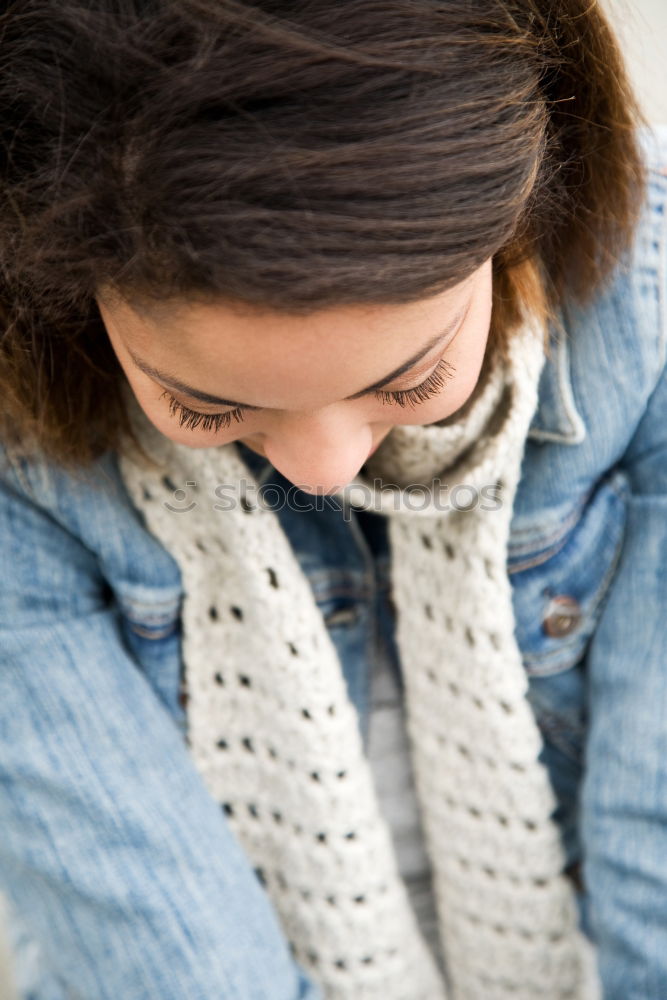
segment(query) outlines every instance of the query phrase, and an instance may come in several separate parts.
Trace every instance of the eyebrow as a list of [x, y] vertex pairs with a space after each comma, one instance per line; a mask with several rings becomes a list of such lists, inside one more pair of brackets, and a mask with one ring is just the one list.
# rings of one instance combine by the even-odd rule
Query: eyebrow
[[[167, 387], [204, 403], [234, 407], [250, 410], [260, 410], [265, 408], [223, 398], [202, 391], [190, 386], [168, 373], [160, 371], [136, 355], [130, 348], [126, 348], [134, 363], [143, 373], [163, 383]], [[470, 304], [470, 299], [465, 307], [460, 310], [445, 327], [433, 337], [417, 352], [397, 368], [371, 385], [346, 398], [346, 401], [360, 398], [384, 387], [385, 385], [409, 371], [416, 364], [437, 344], [449, 335], [452, 340], [466, 315]]]

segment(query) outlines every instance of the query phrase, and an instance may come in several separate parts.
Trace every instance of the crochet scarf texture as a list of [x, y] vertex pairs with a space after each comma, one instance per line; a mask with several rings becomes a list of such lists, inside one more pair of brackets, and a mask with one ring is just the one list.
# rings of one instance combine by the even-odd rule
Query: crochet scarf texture
[[[419, 929], [398, 871], [389, 829], [381, 812], [339, 659], [313, 595], [274, 510], [263, 504], [219, 504], [215, 489], [224, 484], [226, 496], [253, 477], [234, 444], [195, 450], [172, 442], [152, 426], [130, 393], [127, 404], [139, 439], [158, 467], [127, 453], [120, 458], [121, 475], [148, 528], [180, 564], [184, 586], [182, 652], [188, 696], [188, 749], [211, 795], [219, 803], [276, 908], [296, 958], [332, 1000], [583, 1000], [583, 941], [558, 829], [550, 816], [556, 804], [548, 774], [538, 758], [543, 743], [527, 698], [527, 679], [515, 638], [511, 590], [506, 568], [509, 528], [527, 430], [537, 403], [537, 384], [544, 360], [543, 329], [528, 323], [513, 336], [507, 359], [495, 365], [472, 401], [455, 419], [428, 426], [395, 426], [346, 492], [347, 501], [388, 516], [396, 637], [405, 685], [406, 722], [426, 847], [431, 861], [445, 976], [438, 969]], [[173, 487], [186, 485], [195, 505], [184, 514], [169, 509]], [[459, 503], [452, 503], [452, 485], [459, 485]]]

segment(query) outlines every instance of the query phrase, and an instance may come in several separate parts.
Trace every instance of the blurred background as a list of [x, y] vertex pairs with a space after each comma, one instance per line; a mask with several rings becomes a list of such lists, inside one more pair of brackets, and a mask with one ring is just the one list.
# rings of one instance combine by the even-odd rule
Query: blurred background
[[602, 0], [602, 5], [608, 12], [622, 43], [632, 78], [646, 115], [651, 124], [667, 125], [667, 0]]

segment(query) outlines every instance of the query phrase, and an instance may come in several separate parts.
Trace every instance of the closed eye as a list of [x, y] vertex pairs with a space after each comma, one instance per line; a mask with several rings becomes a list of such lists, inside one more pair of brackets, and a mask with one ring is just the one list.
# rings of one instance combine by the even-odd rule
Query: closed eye
[[[384, 404], [396, 404], [402, 407], [419, 405], [440, 392], [448, 381], [454, 377], [456, 368], [443, 358], [438, 363], [432, 373], [420, 384], [405, 390], [374, 390], [374, 395]], [[179, 415], [179, 426], [192, 430], [200, 426], [206, 431], [229, 427], [233, 419], [238, 424], [244, 420], [244, 407], [238, 407], [218, 414], [206, 414], [189, 408], [176, 399], [169, 391], [165, 390], [160, 397], [168, 396], [170, 416]]]
[[441, 391], [446, 383], [454, 377], [456, 368], [442, 357], [432, 373], [419, 385], [406, 390], [375, 390], [375, 395], [384, 403], [396, 403], [400, 406], [412, 405], [414, 406], [424, 402]]
[[217, 431], [221, 428], [230, 426], [233, 418], [236, 422], [241, 422], [244, 418], [244, 412], [242, 407], [237, 407], [222, 413], [206, 414], [193, 410], [180, 402], [166, 389], [159, 398], [168, 397], [169, 413], [173, 417], [180, 413], [178, 426], [193, 430], [201, 425], [203, 430], [208, 431], [213, 430]]

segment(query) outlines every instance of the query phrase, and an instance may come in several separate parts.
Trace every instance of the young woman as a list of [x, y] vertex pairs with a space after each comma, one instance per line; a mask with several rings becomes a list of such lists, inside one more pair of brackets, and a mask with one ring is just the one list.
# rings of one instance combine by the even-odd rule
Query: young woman
[[17, 995], [34, 1000], [205, 1000], [586, 998], [581, 946], [593, 941], [604, 1000], [658, 1000], [667, 994], [667, 631], [665, 624], [667, 521], [665, 337], [667, 142], [641, 131], [616, 44], [597, 5], [585, 0], [360, 0], [286, 5], [222, 0], [29, 0], [4, 6], [0, 20], [3, 141], [0, 540], [5, 571], [0, 599], [0, 873]]

